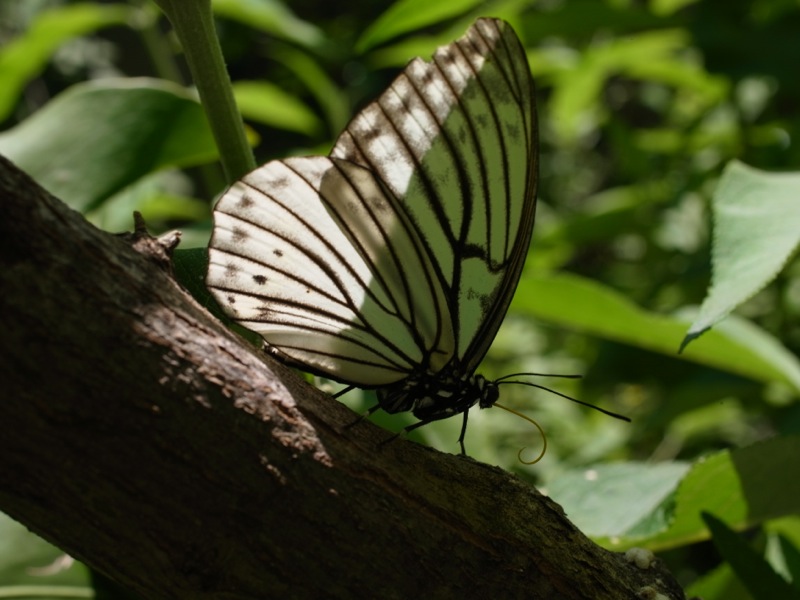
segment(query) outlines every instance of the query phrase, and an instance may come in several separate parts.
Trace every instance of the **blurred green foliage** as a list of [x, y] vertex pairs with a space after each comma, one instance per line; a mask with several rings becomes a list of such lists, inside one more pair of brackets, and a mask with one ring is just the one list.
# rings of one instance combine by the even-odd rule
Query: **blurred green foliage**
[[[800, 535], [795, 477], [800, 463], [800, 269], [792, 257], [797, 241], [790, 237], [760, 293], [743, 292], [737, 315], [677, 353], [711, 279], [712, 198], [725, 165], [735, 159], [767, 172], [797, 168], [800, 128], [800, 43], [800, 5], [789, 0], [732, 3], [721, 0], [408, 1], [355, 3], [349, 7], [321, 0], [215, 0], [218, 32], [237, 97], [259, 162], [288, 155], [325, 153], [354, 111], [380, 93], [407, 60], [460, 36], [476, 16], [499, 16], [511, 22], [524, 41], [538, 90], [541, 150], [540, 197], [533, 246], [514, 304], [481, 370], [490, 377], [518, 371], [584, 374], [581, 380], [536, 380], [570, 395], [632, 417], [631, 425], [524, 386], [504, 386], [504, 402], [538, 419], [549, 436], [549, 451], [542, 462], [529, 468], [515, 462], [518, 448], [539, 443], [531, 426], [500, 411], [474, 411], [467, 439], [467, 451], [478, 460], [499, 464], [549, 491], [584, 530], [612, 549], [642, 546], [658, 550], [694, 593], [713, 598], [750, 598], [726, 561], [708, 558], [710, 533], [700, 511], [713, 513], [736, 530], [750, 528], [750, 539], [774, 570], [791, 582]], [[208, 240], [212, 202], [225, 186], [206, 121], [193, 95], [180, 52], [161, 13], [147, 0], [128, 3], [6, 0], [0, 10], [0, 150], [99, 226], [114, 231], [131, 228], [131, 211], [140, 209], [153, 230], [181, 227], [185, 248], [202, 248]], [[432, 424], [412, 436], [442, 449], [455, 452], [460, 422]], [[411, 422], [407, 416], [375, 416], [393, 431]], [[780, 219], [798, 197], [788, 192], [771, 219]], [[0, 564], [9, 565], [14, 546], [0, 546]], [[17, 582], [4, 568], [4, 586]], [[354, 406], [371, 403], [352, 393]]]

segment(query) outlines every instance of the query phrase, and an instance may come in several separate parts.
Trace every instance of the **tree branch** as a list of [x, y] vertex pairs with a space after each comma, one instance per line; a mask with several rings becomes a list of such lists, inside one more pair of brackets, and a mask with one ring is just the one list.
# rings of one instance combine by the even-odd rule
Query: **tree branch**
[[366, 421], [345, 430], [355, 417], [347, 408], [310, 387], [287, 369], [247, 347], [184, 293], [165, 269], [173, 238], [154, 240], [141, 235], [115, 236], [98, 231], [2, 158], [0, 162], [0, 195], [4, 218], [0, 224], [0, 325], [3, 339], [0, 372], [5, 388], [0, 405], [0, 508], [42, 536], [146, 598], [373, 597], [635, 598], [658, 592], [671, 599], [684, 598], [673, 578], [658, 566], [642, 569], [591, 543], [564, 516], [561, 508], [510, 474], [463, 457], [448, 455], [402, 440], [380, 446], [387, 433]]

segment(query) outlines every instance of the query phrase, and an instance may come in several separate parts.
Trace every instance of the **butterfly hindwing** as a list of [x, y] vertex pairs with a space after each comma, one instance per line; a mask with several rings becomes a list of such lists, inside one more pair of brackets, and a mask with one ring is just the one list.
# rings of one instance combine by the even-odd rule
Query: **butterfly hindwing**
[[[423, 360], [425, 344], [417, 330], [427, 330], [417, 315], [421, 308], [413, 303], [447, 308], [437, 287], [421, 285], [423, 272], [432, 270], [412, 231], [398, 225], [397, 205], [368, 169], [346, 162], [321, 156], [270, 162], [233, 185], [216, 207], [208, 276], [218, 301], [235, 320], [266, 338], [271, 348], [290, 360], [324, 374], [369, 385], [379, 385], [399, 380]], [[439, 314], [428, 337], [433, 340], [444, 337], [437, 329], [449, 317]], [[444, 351], [452, 354], [452, 340]]]

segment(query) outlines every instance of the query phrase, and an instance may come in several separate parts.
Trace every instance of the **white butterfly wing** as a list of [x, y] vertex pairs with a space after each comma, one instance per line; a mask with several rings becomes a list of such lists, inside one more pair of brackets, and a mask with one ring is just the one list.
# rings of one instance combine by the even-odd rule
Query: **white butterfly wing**
[[440, 283], [447, 296], [457, 341], [457, 354], [467, 372], [474, 371], [494, 338], [513, 295], [529, 245], [533, 225], [538, 164], [534, 91], [526, 56], [514, 31], [505, 22], [481, 18], [461, 39], [438, 50], [430, 63], [415, 58], [380, 98], [361, 111], [338, 140], [330, 155], [368, 166], [395, 195], [403, 197], [406, 212], [434, 256]]
[[215, 226], [209, 253], [208, 285], [221, 305], [239, 323], [263, 336], [277, 354], [322, 374], [367, 386], [391, 383], [402, 379], [431, 353], [441, 365], [454, 353], [453, 337], [443, 325], [450, 320], [442, 291], [433, 284], [432, 266], [413, 229], [408, 227], [399, 204], [366, 168], [333, 158], [312, 157], [273, 161], [246, 176], [229, 189], [215, 208]]
[[308, 370], [364, 387], [396, 383], [415, 371], [436, 373], [456, 357], [471, 371], [481, 361], [503, 318], [520, 273], [530, 239], [535, 204], [536, 134], [532, 84], [525, 54], [512, 29], [502, 21], [481, 18], [461, 39], [438, 50], [431, 64], [415, 59], [381, 96], [358, 114], [339, 138], [329, 158], [315, 157], [274, 161], [255, 170], [228, 190], [215, 208], [215, 226], [209, 250], [208, 286], [224, 309], [237, 321], [262, 335], [272, 351]]

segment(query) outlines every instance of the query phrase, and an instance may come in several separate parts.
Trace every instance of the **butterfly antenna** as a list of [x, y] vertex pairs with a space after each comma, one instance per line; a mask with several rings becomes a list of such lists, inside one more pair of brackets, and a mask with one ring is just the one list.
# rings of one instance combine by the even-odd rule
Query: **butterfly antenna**
[[522, 454], [526, 448], [524, 447], [519, 450], [518, 457], [519, 462], [526, 465], [532, 465], [537, 463], [542, 459], [546, 452], [547, 446], [547, 437], [542, 427], [536, 421], [525, 415], [513, 409], [507, 407], [496, 402], [492, 405], [499, 408], [500, 408], [519, 417], [532, 423], [540, 432], [543, 442], [543, 446], [539, 455], [534, 459], [530, 461], [523, 460]]
[[[496, 385], [509, 384], [519, 384], [544, 390], [571, 401], [595, 410], [607, 415], [627, 422], [631, 422], [630, 418], [626, 416], [610, 411], [589, 403], [585, 402], [550, 388], [530, 382], [515, 380], [509, 382], [508, 378], [523, 375], [532, 375], [534, 374], [520, 373], [505, 376], [495, 381]], [[578, 378], [578, 375], [553, 375], [554, 377], [573, 378]]]
[[523, 372], [519, 373], [508, 374], [503, 376], [494, 381], [497, 383], [515, 377], [526, 376], [545, 377], [557, 378], [574, 379], [579, 379], [583, 376], [576, 374], [554, 374], [538, 373]]

